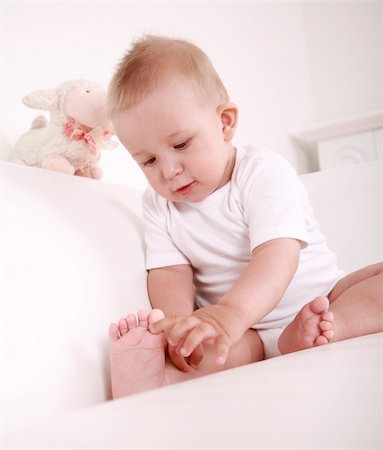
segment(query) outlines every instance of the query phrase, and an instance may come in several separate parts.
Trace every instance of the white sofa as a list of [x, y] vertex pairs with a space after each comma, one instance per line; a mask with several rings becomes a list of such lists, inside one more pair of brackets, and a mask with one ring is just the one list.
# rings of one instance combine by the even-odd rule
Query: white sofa
[[[141, 192], [123, 186], [2, 162], [0, 166], [2, 263], [1, 300], [2, 355], [1, 364], [2, 410], [2, 448], [65, 449], [180, 448], [382, 448], [382, 333], [316, 348], [110, 402], [107, 331], [109, 323], [128, 313], [149, 306], [146, 290], [140, 203]], [[361, 266], [383, 260], [383, 160], [355, 167], [305, 175], [301, 177], [308, 189], [315, 211], [331, 247], [338, 253], [340, 265], [348, 272]]]

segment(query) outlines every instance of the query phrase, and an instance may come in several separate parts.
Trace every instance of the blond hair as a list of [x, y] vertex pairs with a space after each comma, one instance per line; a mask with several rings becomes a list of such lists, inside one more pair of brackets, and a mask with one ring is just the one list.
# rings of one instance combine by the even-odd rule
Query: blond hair
[[145, 35], [132, 44], [131, 48], [123, 58], [118, 67], [110, 83], [108, 91], [108, 116], [112, 117], [117, 114], [140, 102], [144, 97], [163, 84], [172, 76], [176, 75], [190, 84], [203, 103], [216, 106], [229, 100], [227, 92], [222, 82], [207, 55], [197, 46], [185, 40], [151, 35]]

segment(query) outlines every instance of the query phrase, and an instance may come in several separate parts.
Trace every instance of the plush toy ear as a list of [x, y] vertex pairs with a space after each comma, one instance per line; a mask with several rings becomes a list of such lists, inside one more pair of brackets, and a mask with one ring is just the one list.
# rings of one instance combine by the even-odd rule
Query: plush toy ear
[[34, 91], [27, 95], [23, 99], [23, 103], [28, 106], [35, 109], [51, 111], [57, 107], [58, 100], [58, 96], [56, 90], [51, 89], [49, 90], [40, 90]]

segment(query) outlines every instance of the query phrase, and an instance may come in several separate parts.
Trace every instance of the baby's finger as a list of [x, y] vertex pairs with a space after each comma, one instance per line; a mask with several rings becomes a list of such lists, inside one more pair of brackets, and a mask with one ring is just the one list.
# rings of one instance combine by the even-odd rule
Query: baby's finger
[[219, 365], [224, 365], [227, 359], [231, 345], [229, 339], [225, 336], [220, 335], [216, 339], [216, 355], [217, 353], [216, 363]]
[[154, 323], [150, 323], [149, 325], [149, 329], [153, 334], [157, 334], [161, 332], [170, 330], [174, 325], [177, 321], [177, 318], [167, 317], [165, 317], [165, 318]]
[[189, 370], [189, 366], [183, 357], [179, 355], [174, 347], [169, 346], [168, 349], [168, 353], [171, 361], [174, 365], [176, 367], [180, 370], [186, 372]]
[[168, 336], [168, 342], [174, 346], [178, 346], [182, 338], [191, 330], [197, 326], [201, 323], [200, 319], [193, 316], [189, 316], [176, 323], [175, 323]]
[[191, 367], [195, 368], [199, 368], [198, 367], [201, 362], [203, 358], [203, 348], [202, 344], [199, 344], [191, 354], [188, 359], [188, 361]]
[[180, 354], [186, 357], [190, 356], [197, 346], [205, 340], [216, 336], [216, 332], [213, 326], [209, 323], [203, 322], [198, 325], [191, 330], [189, 334], [186, 338], [180, 350]]

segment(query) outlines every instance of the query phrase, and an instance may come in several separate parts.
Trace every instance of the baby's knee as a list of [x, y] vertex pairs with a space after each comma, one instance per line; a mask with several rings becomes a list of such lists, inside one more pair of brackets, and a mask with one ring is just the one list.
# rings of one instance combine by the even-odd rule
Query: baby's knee
[[378, 263], [376, 264], [377, 268], [376, 267], [377, 273], [377, 275], [383, 276], [383, 262]]

